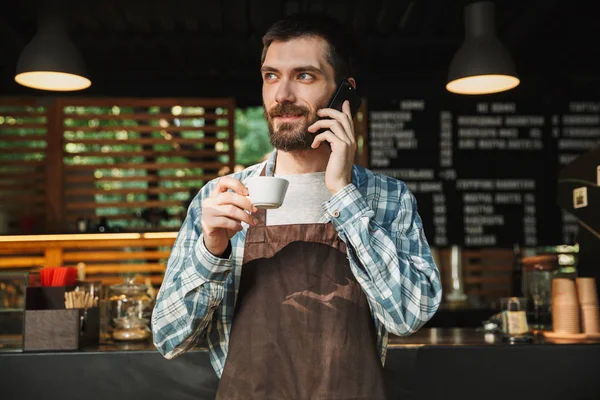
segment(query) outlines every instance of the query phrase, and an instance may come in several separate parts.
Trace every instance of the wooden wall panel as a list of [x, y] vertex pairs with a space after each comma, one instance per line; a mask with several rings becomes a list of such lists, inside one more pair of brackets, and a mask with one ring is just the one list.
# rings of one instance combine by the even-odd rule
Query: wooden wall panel
[[0, 236], [0, 271], [23, 270], [35, 271], [42, 267], [55, 266], [76, 266], [81, 262], [86, 264], [86, 280], [99, 281], [106, 285], [122, 282], [125, 276], [135, 276], [137, 281], [142, 283], [148, 280], [157, 286], [161, 284], [169, 255], [177, 233], [173, 232], [139, 234], [135, 233], [119, 234], [60, 235], [20, 236]]
[[[104, 215], [112, 225], [127, 226], [129, 230], [147, 231], [152, 230], [177, 230], [181, 224], [187, 202], [205, 183], [218, 176], [233, 170], [235, 158], [234, 147], [234, 128], [235, 102], [231, 99], [149, 99], [120, 98], [116, 99], [62, 99], [59, 103], [62, 121], [61, 130], [63, 143], [64, 197], [63, 221], [67, 224], [66, 230], [73, 226], [78, 218], [86, 218], [96, 223]], [[164, 220], [156, 224], [145, 222], [143, 216], [148, 210], [155, 210]], [[80, 162], [83, 157], [87, 163]]]
[[[511, 295], [511, 284], [514, 262], [514, 255], [511, 249], [470, 249], [461, 251], [463, 272], [464, 290], [468, 297], [469, 304], [487, 306], [491, 305], [500, 297], [507, 297]], [[451, 265], [451, 249], [444, 249], [439, 252], [439, 267], [442, 279], [444, 298], [452, 292]]]
[[7, 98], [0, 100], [0, 234], [7, 234], [20, 232], [24, 229], [37, 230], [44, 230], [44, 216], [46, 212], [46, 194], [45, 175], [48, 126], [47, 108], [39, 105], [32, 99]]

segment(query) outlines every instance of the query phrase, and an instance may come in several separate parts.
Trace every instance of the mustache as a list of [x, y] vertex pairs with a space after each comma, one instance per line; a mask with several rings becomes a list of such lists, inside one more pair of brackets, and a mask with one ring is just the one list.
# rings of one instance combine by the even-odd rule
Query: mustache
[[295, 105], [291, 103], [279, 103], [276, 105], [267, 112], [270, 118], [285, 116], [301, 116], [309, 114], [309, 110], [303, 106]]

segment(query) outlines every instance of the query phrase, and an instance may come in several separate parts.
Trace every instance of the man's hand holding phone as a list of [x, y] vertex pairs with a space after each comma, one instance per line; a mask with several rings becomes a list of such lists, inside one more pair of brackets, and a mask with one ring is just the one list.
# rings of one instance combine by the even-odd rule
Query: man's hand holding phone
[[331, 153], [326, 170], [325, 178], [326, 186], [333, 195], [340, 191], [351, 182], [351, 178], [352, 168], [357, 147], [354, 131], [353, 119], [349, 100], [344, 100], [341, 112], [331, 108], [326, 108], [322, 109], [317, 112], [318, 116], [322, 118], [309, 127], [307, 131], [315, 133], [320, 129], [325, 129], [325, 131], [316, 135], [314, 139], [311, 147], [316, 149], [324, 142], [330, 143]]

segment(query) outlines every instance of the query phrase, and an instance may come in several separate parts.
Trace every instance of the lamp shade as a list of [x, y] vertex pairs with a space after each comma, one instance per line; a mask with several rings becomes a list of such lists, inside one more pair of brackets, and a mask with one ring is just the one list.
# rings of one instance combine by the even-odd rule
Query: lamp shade
[[450, 65], [448, 77], [447, 90], [454, 93], [463, 94], [485, 94], [505, 91], [516, 87], [520, 82], [517, 76], [515, 66], [509, 53], [495, 35], [494, 8], [494, 2], [485, 2], [471, 3], [465, 9], [465, 41], [455, 55]]
[[69, 39], [62, 23], [62, 18], [57, 15], [46, 15], [40, 21], [37, 34], [24, 48], [17, 63], [15, 81], [21, 85], [37, 89], [56, 91], [68, 91], [81, 90], [89, 87], [91, 82], [87, 75], [84, 61], [75, 46]]

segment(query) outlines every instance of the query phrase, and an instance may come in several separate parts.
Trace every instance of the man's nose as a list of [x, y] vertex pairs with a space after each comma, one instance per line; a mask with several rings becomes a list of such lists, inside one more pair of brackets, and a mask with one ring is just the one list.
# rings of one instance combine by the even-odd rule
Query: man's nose
[[279, 104], [286, 103], [292, 103], [296, 101], [295, 97], [293, 83], [287, 80], [281, 80], [280, 84], [276, 93], [275, 99]]

